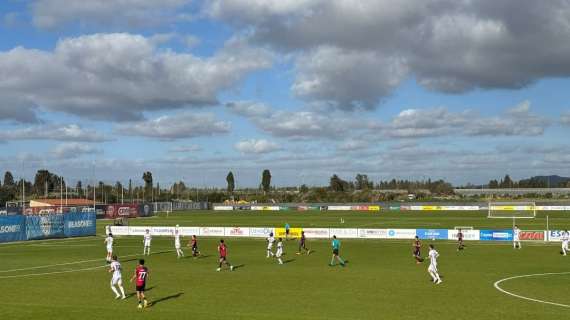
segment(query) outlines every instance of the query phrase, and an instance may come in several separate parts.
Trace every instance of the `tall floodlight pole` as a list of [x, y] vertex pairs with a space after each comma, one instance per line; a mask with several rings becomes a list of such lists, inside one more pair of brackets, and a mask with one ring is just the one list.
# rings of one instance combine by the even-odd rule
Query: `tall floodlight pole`
[[25, 214], [25, 184], [24, 167], [24, 160], [22, 160], [22, 213]]
[[61, 175], [60, 180], [60, 210], [62, 210], [61, 208], [63, 205], [63, 178]]
[[96, 210], [96, 190], [95, 173], [95, 162], [93, 162], [92, 166], [92, 170], [93, 188], [93, 208], [95, 212]]

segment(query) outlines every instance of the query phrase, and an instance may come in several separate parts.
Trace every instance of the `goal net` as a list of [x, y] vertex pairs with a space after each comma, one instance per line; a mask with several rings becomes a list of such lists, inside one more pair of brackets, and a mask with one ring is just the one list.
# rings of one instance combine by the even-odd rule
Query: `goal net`
[[488, 218], [506, 218], [510, 219], [525, 218], [536, 218], [536, 210], [537, 208], [535, 202], [493, 202], [488, 204]]
[[168, 214], [169, 213], [171, 213], [173, 209], [172, 202], [154, 202], [153, 205], [154, 212], [157, 213], [164, 212]]

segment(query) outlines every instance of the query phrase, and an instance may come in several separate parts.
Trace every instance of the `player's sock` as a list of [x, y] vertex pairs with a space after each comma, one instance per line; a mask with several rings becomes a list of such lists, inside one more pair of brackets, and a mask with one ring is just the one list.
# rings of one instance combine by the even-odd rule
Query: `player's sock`
[[114, 292], [117, 298], [120, 297], [119, 293], [114, 286], [111, 286], [112, 291]]
[[119, 286], [119, 288], [123, 298], [126, 298], [125, 292], [123, 286]]
[[281, 258], [278, 258], [279, 264], [283, 264], [283, 262]]
[[331, 260], [330, 265], [333, 266], [334, 264], [334, 256]]

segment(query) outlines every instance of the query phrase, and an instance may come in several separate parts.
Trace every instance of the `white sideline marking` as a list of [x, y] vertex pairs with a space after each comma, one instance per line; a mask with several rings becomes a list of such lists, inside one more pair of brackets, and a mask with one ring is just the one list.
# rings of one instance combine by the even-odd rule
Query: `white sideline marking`
[[548, 273], [534, 274], [515, 276], [499, 280], [494, 283], [494, 287], [501, 292], [506, 294], [517, 298], [540, 303], [552, 305], [561, 307], [570, 308], [570, 305], [563, 304], [547, 301], [531, 298], [515, 294], [505, 290], [498, 285], [503, 282], [515, 279], [533, 277], [553, 275], [559, 275], [570, 274], [570, 272], [560, 272], [558, 273]]
[[20, 275], [2, 276], [1, 275], [0, 279], [19, 278], [29, 277], [38, 276], [43, 276], [47, 275], [60, 274], [67, 273], [84, 271], [93, 270], [106, 267], [106, 265], [101, 265], [103, 266], [99, 266], [93, 267], [80, 269], [61, 271], [50, 272], [44, 273], [36, 273]]
[[[97, 258], [99, 259], [84, 260], [65, 263], [56, 264], [39, 266], [25, 268], [6, 270], [0, 270], [0, 273], [8, 273], [20, 271], [24, 271], [31, 270], [48, 268], [53, 267], [71, 265], [76, 264], [80, 264], [90, 262], [100, 261], [104, 259], [105, 258]], [[130, 254], [132, 255], [127, 255], [121, 257], [131, 257], [139, 255], [140, 254]]]

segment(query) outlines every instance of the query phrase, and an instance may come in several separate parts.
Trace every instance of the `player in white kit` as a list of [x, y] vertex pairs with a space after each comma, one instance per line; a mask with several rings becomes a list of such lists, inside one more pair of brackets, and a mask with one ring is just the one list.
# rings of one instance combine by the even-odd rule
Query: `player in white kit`
[[275, 240], [273, 233], [270, 233], [269, 237], [266, 239], [267, 243], [267, 258], [271, 257], [275, 256], [274, 255], [273, 251], [272, 251]]
[[562, 253], [565, 257], [566, 256], [569, 249], [569, 241], [570, 235], [568, 231], [569, 230], [565, 230], [561, 233], [562, 249]]
[[[117, 255], [113, 255], [112, 257], [112, 261], [110, 267], [111, 268], [107, 271], [113, 273], [112, 278], [110, 284], [111, 288], [115, 294], [117, 299], [121, 298], [122, 299], [126, 299], [126, 297], [124, 289], [122, 283], [121, 264], [118, 261]], [[115, 287], [116, 285], [119, 289], [121, 294], [119, 294], [119, 293]]]
[[106, 262], [109, 263], [111, 262], [113, 251], [113, 244], [114, 240], [112, 234], [113, 233], [109, 233], [107, 237], [105, 238], [104, 242], [106, 245], [107, 254], [106, 258]]
[[520, 229], [515, 225], [513, 229], [513, 248], [516, 249], [521, 249], [522, 247], [519, 236], [520, 234]]
[[150, 255], [151, 239], [152, 239], [149, 228], [147, 229], [144, 236], [144, 240], [143, 242], [144, 244], [143, 255]]
[[430, 244], [429, 247], [430, 249], [428, 253], [428, 256], [430, 260], [430, 264], [428, 268], [428, 271], [434, 283], [438, 284], [442, 283], [442, 281], [438, 273], [437, 264], [437, 258], [439, 257], [439, 253], [437, 252], [432, 244]]
[[177, 227], [174, 232], [175, 247], [177, 254], [177, 258], [185, 257], [182, 249], [181, 248], [181, 236]]
[[279, 238], [277, 245], [277, 249], [275, 255], [275, 256], [278, 260], [278, 262], [279, 264], [283, 264], [282, 258], [281, 258], [283, 254], [283, 245], [282, 238]]

